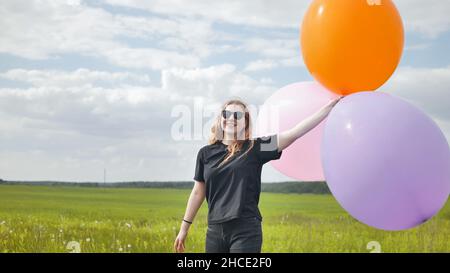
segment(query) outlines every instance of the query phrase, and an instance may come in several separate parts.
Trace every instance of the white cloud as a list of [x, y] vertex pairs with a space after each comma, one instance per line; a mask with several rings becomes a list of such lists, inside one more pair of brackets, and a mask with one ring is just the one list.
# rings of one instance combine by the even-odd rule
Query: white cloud
[[244, 40], [242, 48], [243, 50], [248, 52], [257, 53], [263, 56], [269, 57], [284, 58], [288, 58], [300, 55], [299, 41], [296, 39], [276, 39], [254, 38]]
[[81, 6], [67, 5], [60, 1], [6, 1], [0, 10], [0, 24], [2, 31], [0, 46], [0, 51], [32, 59], [43, 59], [67, 52], [73, 52], [88, 53], [97, 52], [116, 45], [112, 41], [112, 39], [118, 29], [111, 15], [99, 9], [87, 9]]
[[267, 97], [270, 93], [274, 91], [274, 87], [263, 80], [256, 80], [243, 73], [237, 71], [233, 65], [225, 64], [222, 65], [199, 69], [176, 69], [164, 70], [162, 73], [162, 88], [168, 92], [177, 92], [183, 95], [187, 96], [208, 98], [210, 101], [219, 102], [234, 96], [238, 96], [254, 104], [262, 103], [263, 98]]
[[148, 68], [156, 70], [173, 67], [196, 67], [200, 65], [200, 61], [197, 57], [163, 50], [148, 48], [117, 48], [103, 51], [102, 54], [107, 57], [110, 62], [118, 66], [129, 68]]
[[[307, 0], [299, 1], [294, 0], [274, 1], [249, 0], [245, 1], [235, 0], [225, 1], [214, 1], [190, 0], [188, 6], [183, 0], [162, 0], [150, 1], [128, 0], [106, 0], [109, 4], [125, 6], [148, 10], [152, 12], [195, 17], [196, 16], [201, 16], [212, 20], [241, 25], [247, 25], [259, 27], [298, 29], [304, 14], [308, 6], [311, 1]], [[394, 2], [397, 6], [407, 29], [408, 30], [420, 33], [430, 37], [435, 37], [440, 34], [450, 30], [450, 2], [439, 0], [396, 0]]]
[[268, 59], [264, 60], [258, 60], [248, 63], [245, 69], [247, 71], [252, 71], [267, 70], [275, 68], [279, 65], [278, 64], [276, 61]]
[[[446, 121], [450, 121], [450, 94], [449, 90], [450, 84], [450, 66], [439, 68], [422, 68], [400, 67], [388, 82], [382, 89], [382, 90], [404, 98], [419, 107], [427, 113], [435, 117]], [[450, 132], [446, 133], [450, 136]]]
[[263, 59], [249, 62], [246, 66], [244, 70], [250, 72], [265, 70], [271, 70], [280, 67], [300, 67], [304, 66], [304, 64], [301, 57], [299, 56], [292, 56], [294, 57], [279, 60], [277, 59]]
[[[193, 109], [195, 97], [204, 98], [200, 101], [206, 107], [214, 103], [222, 103], [225, 98], [238, 94], [250, 104], [259, 104], [274, 89], [270, 80], [266, 79], [256, 80], [238, 71], [233, 65], [226, 64], [200, 69], [169, 69], [162, 72], [161, 86], [150, 85], [145, 75], [130, 73], [117, 73], [79, 69], [70, 71], [13, 69], [0, 74], [4, 78], [25, 83], [31, 86], [22, 88], [0, 88], [0, 141], [6, 147], [0, 151], [0, 158], [9, 160], [0, 160], [0, 172], [4, 179], [32, 179], [101, 180], [104, 166], [108, 169], [108, 177], [114, 181], [143, 179], [148, 180], [191, 180], [196, 150], [201, 146], [206, 144], [206, 140], [177, 142], [171, 139], [170, 130], [175, 119], [169, 115], [174, 106], [181, 104]], [[116, 83], [111, 86], [107, 82], [107, 78]], [[173, 167], [180, 171], [174, 174]]]
[[429, 0], [425, 1], [421, 0], [396, 0], [395, 2], [398, 7], [400, 14], [402, 15], [404, 24], [407, 30], [413, 31], [424, 35], [428, 37], [434, 38], [441, 34], [450, 30], [450, 1], [434, 0]]
[[[149, 85], [146, 76], [127, 73], [115, 73], [92, 71], [85, 69], [80, 69], [70, 72], [44, 71], [16, 69], [5, 72], [1, 76], [27, 83], [32, 87], [20, 88], [0, 88], [0, 106], [3, 113], [13, 116], [25, 118], [26, 126], [47, 129], [65, 131], [73, 131], [81, 134], [97, 136], [109, 136], [113, 138], [120, 138], [148, 134], [158, 134], [162, 122], [169, 121], [169, 117], [164, 115], [169, 113], [170, 104], [174, 99], [174, 94], [166, 93], [160, 88]], [[148, 115], [149, 109], [157, 109], [154, 114]], [[110, 77], [111, 81], [105, 85], [105, 77]], [[148, 126], [144, 126], [147, 122]]]
[[[297, 39], [281, 39], [255, 38], [245, 39], [242, 45], [234, 48], [230, 45], [218, 43], [222, 41], [235, 41], [241, 38], [212, 29], [212, 23], [205, 20], [180, 18], [174, 19], [164, 19], [156, 17], [128, 16], [111, 14], [102, 9], [90, 7], [83, 5], [69, 5], [59, 2], [43, 1], [39, 4], [33, 3], [18, 13], [14, 11], [21, 2], [6, 5], [2, 15], [5, 19], [0, 25], [4, 25], [8, 32], [3, 37], [3, 42], [0, 46], [0, 51], [6, 52], [33, 59], [43, 59], [57, 57], [65, 53], [76, 53], [104, 58], [114, 65], [127, 68], [147, 68], [158, 70], [174, 67], [189, 68], [198, 67], [202, 58], [206, 58], [212, 53], [233, 50], [241, 50], [261, 55], [266, 57], [283, 59], [279, 64], [292, 63], [288, 60], [300, 56]], [[126, 37], [140, 39], [139, 47], [127, 45]]]
[[[184, 167], [193, 164], [192, 158], [181, 157], [177, 154], [180, 148], [188, 155], [194, 153], [195, 144], [181, 146], [171, 140], [169, 132], [171, 123], [170, 110], [176, 98], [159, 87], [149, 86], [145, 76], [128, 73], [113, 73], [81, 69], [70, 72], [47, 70], [16, 70], [7, 71], [1, 75], [12, 80], [22, 81], [32, 86], [24, 88], [0, 88], [0, 140], [4, 145], [0, 152], [0, 172], [3, 179], [41, 179], [86, 181], [101, 181], [105, 166], [108, 171], [108, 181], [135, 180], [161, 180], [190, 179], [191, 175], [183, 177], [188, 170]], [[117, 82], [117, 86], [102, 87], [106, 76]], [[168, 169], [169, 165], [180, 170], [176, 175]]]
[[164, 19], [156, 17], [137, 17], [116, 15], [114, 18], [121, 26], [121, 31], [126, 35], [132, 37], [146, 39], [152, 38], [161, 48], [178, 52], [190, 52], [199, 57], [206, 57], [210, 55], [213, 50], [213, 42], [225, 39], [224, 34], [212, 29], [212, 23], [205, 20], [190, 20], [182, 18], [178, 18]]
[[140, 75], [127, 72], [115, 72], [95, 71], [81, 68], [71, 72], [55, 70], [36, 70], [14, 69], [8, 71], [0, 74], [0, 78], [28, 83], [36, 87], [65, 87], [63, 88], [90, 85], [108, 85], [106, 86], [115, 85], [147, 85], [151, 83], [149, 76], [145, 74]]
[[429, 49], [432, 44], [430, 43], [417, 43], [419, 44], [405, 45], [405, 46], [404, 50], [407, 51], [424, 50]]
[[[211, 51], [210, 45], [215, 36], [209, 23], [200, 20], [192, 21], [117, 15], [112, 14], [102, 9], [90, 7], [83, 5], [69, 5], [64, 1], [6, 1], [0, 9], [0, 27], [2, 31], [0, 38], [0, 52], [8, 53], [26, 58], [38, 60], [59, 57], [67, 53], [74, 53], [103, 58], [116, 65], [131, 68], [148, 68], [157, 70], [172, 67], [195, 67], [199, 65], [201, 58], [209, 55]], [[130, 45], [125, 42], [124, 37], [141, 39], [140, 46]], [[170, 37], [177, 37], [177, 43], [173, 42], [171, 47], [166, 47]]]
[[262, 56], [265, 59], [259, 59], [249, 62], [246, 66], [245, 71], [253, 71], [268, 70], [280, 67], [304, 66], [298, 39], [281, 39], [259, 38], [244, 39], [244, 41], [240, 48], [241, 50]]
[[280, 60], [281, 65], [285, 66], [286, 67], [303, 67], [305, 66], [303, 60], [302, 56], [300, 55], [296, 56], [295, 56], [288, 58]]
[[263, 27], [292, 27], [299, 24], [304, 11], [309, 1], [297, 1], [293, 0], [275, 1], [248, 0], [246, 1], [235, 0], [223, 1], [209, 1], [195, 0], [189, 1], [189, 4], [181, 0], [158, 0], [150, 1], [128, 0], [106, 0], [106, 2], [115, 5], [125, 6], [148, 10], [155, 13], [187, 16], [191, 17], [200, 16], [216, 21], [236, 24], [249, 25]]

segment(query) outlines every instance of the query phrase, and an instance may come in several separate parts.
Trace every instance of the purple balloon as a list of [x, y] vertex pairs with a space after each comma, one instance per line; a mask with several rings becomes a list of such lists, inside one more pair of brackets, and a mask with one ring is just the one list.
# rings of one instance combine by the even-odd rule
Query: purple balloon
[[344, 97], [334, 108], [326, 121], [322, 143], [321, 157], [325, 176], [331, 192], [343, 208], [356, 219], [372, 227], [387, 230], [401, 230], [415, 227], [428, 220], [440, 210], [446, 202], [450, 192], [450, 151], [446, 138], [434, 121], [418, 109], [400, 98], [382, 92], [361, 92]]

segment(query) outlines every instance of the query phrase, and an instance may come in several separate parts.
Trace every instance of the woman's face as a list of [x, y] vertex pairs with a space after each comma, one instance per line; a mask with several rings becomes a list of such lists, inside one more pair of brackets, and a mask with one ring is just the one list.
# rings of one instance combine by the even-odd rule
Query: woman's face
[[245, 123], [246, 125], [245, 116], [245, 111], [243, 106], [236, 104], [231, 104], [226, 106], [224, 110], [221, 114], [221, 121], [222, 131], [229, 136], [234, 138], [234, 134], [237, 133], [237, 140], [245, 140]]

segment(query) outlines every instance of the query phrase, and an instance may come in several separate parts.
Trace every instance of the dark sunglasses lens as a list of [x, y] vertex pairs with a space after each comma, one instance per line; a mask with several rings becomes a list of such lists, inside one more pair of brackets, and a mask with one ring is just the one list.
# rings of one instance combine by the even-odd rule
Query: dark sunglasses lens
[[222, 117], [225, 119], [227, 119], [230, 115], [229, 111], [224, 110], [223, 112], [222, 110]]
[[240, 119], [244, 116], [244, 113], [242, 112], [235, 112], [234, 114], [234, 118], [239, 120]]
[[223, 110], [225, 111], [222, 111], [222, 116], [224, 119], [228, 119], [231, 116], [233, 116], [234, 119], [238, 119], [238, 120], [242, 118], [244, 115], [244, 113], [242, 112], [232, 112], [227, 110]]

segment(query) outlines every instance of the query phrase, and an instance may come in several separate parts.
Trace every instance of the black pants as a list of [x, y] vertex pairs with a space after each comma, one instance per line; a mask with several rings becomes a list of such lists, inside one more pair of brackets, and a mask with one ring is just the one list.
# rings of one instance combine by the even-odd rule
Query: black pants
[[262, 244], [262, 232], [261, 221], [256, 217], [250, 217], [246, 218], [237, 218], [223, 223], [213, 224], [208, 224], [206, 239], [206, 248], [205, 246], [206, 253], [260, 253]]

